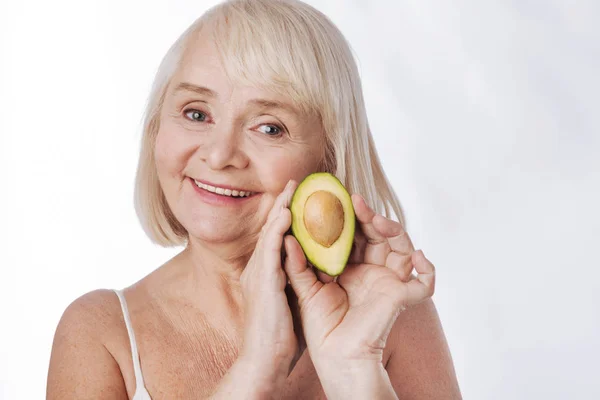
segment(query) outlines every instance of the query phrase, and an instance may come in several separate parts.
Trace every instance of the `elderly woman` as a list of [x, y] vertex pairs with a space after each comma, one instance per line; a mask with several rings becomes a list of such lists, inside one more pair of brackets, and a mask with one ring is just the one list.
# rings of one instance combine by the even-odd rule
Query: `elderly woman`
[[[148, 103], [136, 183], [136, 207], [143, 227], [153, 241], [164, 246], [183, 245], [182, 252], [125, 290], [99, 290], [83, 295], [67, 308], [57, 328], [50, 363], [47, 393], [48, 399], [263, 399], [458, 399], [460, 395], [450, 354], [432, 299], [435, 269], [420, 251], [416, 251], [404, 229], [401, 208], [379, 162], [367, 121], [359, 75], [350, 48], [339, 30], [320, 12], [296, 0], [234, 0], [217, 5], [197, 20], [170, 48], [159, 68]], [[336, 280], [311, 267], [297, 239], [289, 233], [291, 221], [290, 201], [299, 181], [319, 170], [335, 175], [350, 193], [358, 227], [349, 263]]]

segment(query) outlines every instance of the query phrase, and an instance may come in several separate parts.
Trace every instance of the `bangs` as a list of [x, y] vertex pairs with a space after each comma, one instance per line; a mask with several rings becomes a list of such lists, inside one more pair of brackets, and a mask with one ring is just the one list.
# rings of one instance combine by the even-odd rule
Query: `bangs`
[[306, 114], [318, 113], [323, 108], [326, 96], [322, 89], [326, 87], [323, 74], [320, 67], [318, 54], [314, 45], [316, 41], [307, 28], [308, 23], [301, 15], [288, 13], [286, 8], [277, 6], [272, 1], [267, 8], [260, 0], [254, 0], [252, 6], [244, 2], [230, 3], [228, 7], [217, 7], [205, 21], [211, 28], [206, 30], [211, 36], [219, 53], [226, 74], [233, 82], [270, 91], [282, 97], [290, 99], [294, 106]]

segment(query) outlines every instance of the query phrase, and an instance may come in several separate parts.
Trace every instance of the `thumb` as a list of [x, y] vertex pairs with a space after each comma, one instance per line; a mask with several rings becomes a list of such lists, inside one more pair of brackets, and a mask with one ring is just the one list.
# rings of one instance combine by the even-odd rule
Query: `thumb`
[[300, 307], [316, 293], [324, 285], [317, 278], [314, 272], [309, 268], [305, 257], [301, 247], [294, 236], [287, 235], [284, 240], [286, 255], [285, 263], [284, 267], [290, 283], [296, 294]]

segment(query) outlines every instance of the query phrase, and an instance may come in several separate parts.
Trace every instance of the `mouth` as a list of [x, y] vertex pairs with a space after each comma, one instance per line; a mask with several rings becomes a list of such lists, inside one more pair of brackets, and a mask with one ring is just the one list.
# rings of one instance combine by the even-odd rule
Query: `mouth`
[[246, 190], [239, 188], [235, 188], [228, 186], [217, 186], [207, 183], [199, 181], [195, 179], [191, 178], [194, 184], [199, 188], [214, 194], [232, 198], [247, 198], [257, 194], [259, 192], [254, 192]]

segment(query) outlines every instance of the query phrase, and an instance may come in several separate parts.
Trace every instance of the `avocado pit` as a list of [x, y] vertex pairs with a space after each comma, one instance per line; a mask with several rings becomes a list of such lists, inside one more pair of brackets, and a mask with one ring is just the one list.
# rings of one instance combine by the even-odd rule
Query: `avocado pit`
[[304, 209], [304, 224], [309, 234], [313, 240], [323, 246], [328, 248], [337, 241], [343, 231], [344, 221], [344, 211], [343, 206], [339, 199], [333, 193], [323, 190], [319, 190], [310, 195], [306, 201]]

